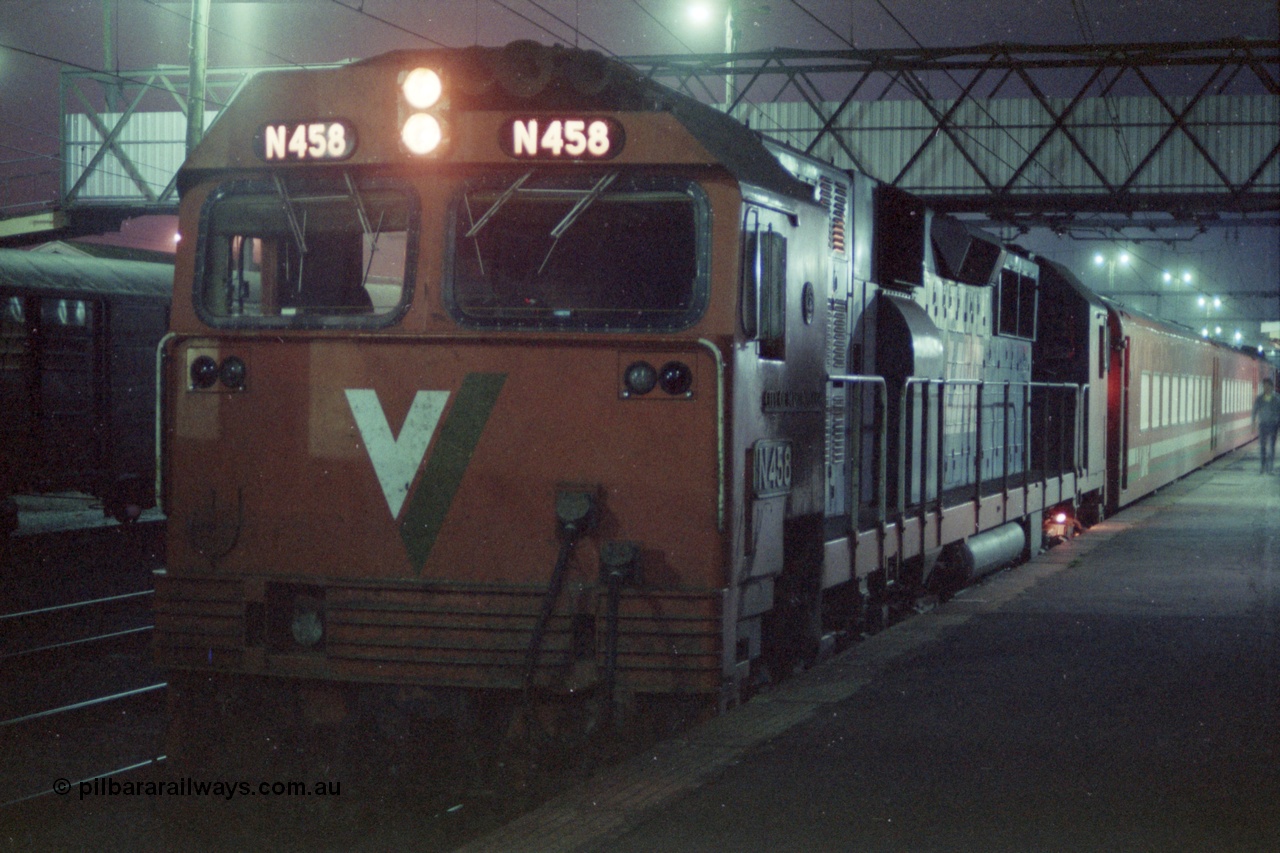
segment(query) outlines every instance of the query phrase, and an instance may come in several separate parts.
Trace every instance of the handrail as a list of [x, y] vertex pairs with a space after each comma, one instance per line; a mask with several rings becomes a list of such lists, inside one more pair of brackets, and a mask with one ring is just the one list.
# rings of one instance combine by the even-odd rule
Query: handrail
[[[1072, 456], [1070, 469], [1064, 465], [1061, 455], [1066, 449], [1059, 444], [1059, 476], [1069, 470], [1079, 477], [1082, 471], [1082, 431], [1088, 387], [1077, 383], [1004, 380], [997, 382], [975, 379], [937, 379], [913, 376], [906, 379], [901, 390], [898, 407], [896, 526], [899, 539], [897, 554], [903, 554], [907, 509], [907, 446], [911, 431], [907, 412], [914, 388], [921, 387], [922, 411], [920, 421], [924, 431], [921, 454], [926, 456], [931, 428], [937, 437], [936, 467], [933, 477], [936, 493], [930, 501], [928, 465], [920, 464], [921, 501], [919, 505], [921, 536], [925, 535], [924, 517], [931, 509], [941, 517], [942, 511], [947, 403], [945, 393], [948, 388], [970, 387], [978, 389], [971, 408], [965, 408], [974, 415], [974, 441], [973, 498], [976, 505], [981, 503], [983, 478], [982, 416], [985, 389], [989, 385], [1000, 386], [1003, 399], [1004, 460], [1001, 472], [1002, 490], [1008, 494], [1010, 470], [1009, 439], [1013, 424], [1008, 414], [1016, 404], [1022, 414], [1022, 462], [1024, 505], [1029, 497], [1030, 486], [1032, 425], [1031, 421], [1032, 393], [1035, 389], [1073, 391], [1075, 400], [1074, 424], [1075, 440], [1069, 451]], [[882, 549], [888, 522], [887, 487], [888, 407], [888, 384], [884, 377], [873, 375], [832, 375], [827, 376], [828, 384], [839, 385], [869, 384], [876, 386], [879, 418], [875, 449], [878, 456], [877, 499], [877, 523]], [[931, 424], [928, 415], [931, 387], [938, 388], [936, 424]], [[1048, 469], [1045, 465], [1042, 488], [1047, 488]], [[1021, 389], [1020, 401], [1014, 402], [1014, 389]]]
[[175, 332], [169, 332], [161, 338], [156, 347], [155, 406], [155, 440], [154, 444], [155, 462], [155, 472], [154, 483], [156, 507], [164, 511], [163, 479], [164, 397], [166, 352], [168, 345], [179, 337]]
[[[1063, 442], [1059, 442], [1058, 476], [1069, 470], [1079, 478], [1081, 471], [1081, 432], [1086, 386], [1075, 383], [1003, 380], [994, 382], [978, 379], [939, 379], [911, 376], [903, 382], [898, 403], [898, 459], [896, 511], [900, 556], [904, 550], [905, 523], [907, 516], [907, 451], [913, 417], [908, 418], [908, 407], [914, 399], [913, 390], [920, 387], [921, 460], [919, 476], [920, 490], [919, 514], [922, 552], [926, 546], [924, 521], [930, 507], [928, 467], [925, 461], [931, 436], [928, 412], [931, 387], [937, 387], [936, 466], [933, 477], [935, 513], [942, 516], [947, 401], [947, 388], [974, 387], [977, 392], [971, 408], [974, 434], [972, 484], [974, 506], [980, 506], [982, 498], [984, 451], [982, 438], [983, 432], [984, 390], [990, 385], [1002, 387], [1003, 404], [1002, 429], [1004, 437], [1001, 471], [1002, 493], [1008, 495], [1010, 459], [1009, 452], [1010, 412], [1014, 403], [1011, 393], [1015, 387], [1022, 390], [1019, 408], [1022, 414], [1023, 434], [1022, 464], [1024, 504], [1029, 496], [1031, 465], [1031, 422], [1032, 390], [1073, 390], [1075, 398], [1074, 425], [1075, 431], [1070, 470], [1063, 464]], [[1046, 463], [1042, 472], [1042, 489], [1048, 489], [1048, 467]]]
[[697, 342], [711, 354], [715, 363], [717, 384], [716, 389], [717, 419], [717, 455], [718, 477], [717, 508], [717, 530], [723, 532], [725, 528], [726, 488], [726, 468], [725, 401], [726, 390], [725, 383], [725, 365], [723, 355], [714, 342], [701, 337]]

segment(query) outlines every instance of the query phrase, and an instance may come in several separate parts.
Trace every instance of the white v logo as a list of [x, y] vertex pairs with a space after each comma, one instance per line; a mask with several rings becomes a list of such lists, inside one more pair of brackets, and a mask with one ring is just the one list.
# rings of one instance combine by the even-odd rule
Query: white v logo
[[398, 436], [394, 437], [376, 391], [372, 389], [345, 389], [346, 397], [393, 517], [397, 518], [450, 396], [448, 391], [418, 391]]

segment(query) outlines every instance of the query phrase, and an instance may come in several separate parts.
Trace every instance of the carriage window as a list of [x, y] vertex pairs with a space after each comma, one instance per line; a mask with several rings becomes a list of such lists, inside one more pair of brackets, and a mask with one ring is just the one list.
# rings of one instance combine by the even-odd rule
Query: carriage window
[[707, 205], [698, 187], [685, 180], [629, 177], [619, 172], [580, 173], [528, 170], [478, 179], [465, 188], [453, 205], [450, 263], [446, 299], [453, 316], [466, 326], [626, 331], [631, 329], [672, 330], [688, 327], [701, 315], [707, 300]]
[[202, 318], [216, 326], [383, 325], [396, 319], [407, 300], [407, 285], [412, 281], [417, 205], [407, 188], [382, 181], [359, 181], [347, 175], [320, 180], [243, 182], [225, 187], [207, 202], [202, 216], [196, 302]]

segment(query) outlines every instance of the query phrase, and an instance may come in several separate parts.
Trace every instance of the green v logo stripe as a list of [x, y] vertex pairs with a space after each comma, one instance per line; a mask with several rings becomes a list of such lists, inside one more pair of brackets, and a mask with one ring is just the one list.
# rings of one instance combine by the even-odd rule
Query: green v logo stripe
[[465, 377], [448, 414], [439, 428], [435, 448], [427, 462], [418, 485], [409, 499], [409, 503], [400, 524], [400, 532], [407, 549], [411, 564], [420, 575], [433, 548], [447, 514], [506, 379], [506, 374], [471, 373]]

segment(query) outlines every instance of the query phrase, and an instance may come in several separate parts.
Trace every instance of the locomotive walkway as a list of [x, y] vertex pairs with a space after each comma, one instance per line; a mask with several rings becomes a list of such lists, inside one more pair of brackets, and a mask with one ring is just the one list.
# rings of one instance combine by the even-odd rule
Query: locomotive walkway
[[463, 848], [468, 851], [1080, 851], [1280, 850], [1280, 476], [1259, 476], [1256, 445], [1248, 445], [1017, 569], [999, 574], [941, 606], [869, 639], [828, 663], [673, 742], [666, 743], [559, 796], [538, 810]]

